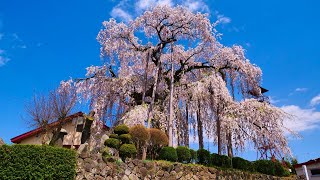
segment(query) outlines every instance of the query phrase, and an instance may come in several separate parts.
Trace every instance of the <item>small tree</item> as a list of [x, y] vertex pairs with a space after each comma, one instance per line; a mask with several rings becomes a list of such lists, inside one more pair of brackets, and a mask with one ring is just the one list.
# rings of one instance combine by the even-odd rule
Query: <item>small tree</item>
[[150, 138], [150, 134], [148, 130], [142, 125], [137, 125], [135, 126], [134, 126], [129, 129], [129, 133], [132, 137], [132, 139], [135, 144], [137, 148], [138, 153], [141, 153], [142, 151], [142, 155], [141, 158], [144, 160], [146, 157], [146, 144], [147, 142]]
[[168, 137], [165, 132], [161, 131], [160, 129], [152, 128], [150, 130], [149, 128], [150, 137], [150, 141], [148, 143], [148, 151], [150, 155], [151, 159], [155, 159], [159, 152], [161, 148], [168, 145]]
[[[64, 123], [64, 119], [70, 114], [75, 105], [76, 101], [76, 96], [75, 89], [71, 87], [70, 83], [66, 82], [62, 82], [59, 88], [55, 90], [50, 92], [48, 96], [44, 95], [34, 95], [32, 99], [25, 107], [26, 111], [29, 116], [29, 123], [34, 127], [38, 128], [42, 128], [44, 132], [44, 135], [41, 143], [46, 144], [48, 140], [50, 145], [55, 145], [60, 137], [60, 132]], [[49, 127], [50, 123], [54, 122], [55, 121], [59, 124], [55, 127]], [[52, 137], [47, 136], [50, 129], [52, 129]]]

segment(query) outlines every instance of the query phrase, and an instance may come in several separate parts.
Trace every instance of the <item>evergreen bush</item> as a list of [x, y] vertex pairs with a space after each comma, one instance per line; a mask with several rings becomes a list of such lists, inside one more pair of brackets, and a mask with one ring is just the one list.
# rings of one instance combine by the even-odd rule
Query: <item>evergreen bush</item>
[[198, 159], [198, 163], [204, 165], [209, 165], [210, 161], [210, 152], [207, 150], [203, 149], [199, 149], [197, 152]]
[[190, 151], [190, 155], [191, 155], [189, 163], [190, 162], [197, 162], [198, 157], [197, 156], [197, 151], [193, 150], [194, 149], [189, 149]]
[[104, 144], [106, 146], [112, 148], [118, 149], [120, 146], [120, 140], [114, 138], [110, 138], [106, 140]]
[[0, 179], [64, 179], [68, 179], [72, 180], [75, 179], [76, 171], [76, 151], [69, 149], [64, 148], [41, 145], [2, 145], [0, 148]]
[[110, 138], [118, 139], [120, 137], [116, 134], [110, 134], [109, 137]]
[[120, 125], [119, 125], [114, 128], [114, 133], [118, 135], [125, 134], [129, 133], [129, 127], [124, 124]]
[[223, 155], [219, 155], [215, 153], [213, 153], [212, 152], [211, 157], [210, 165], [222, 167], [227, 168], [232, 168], [231, 160], [232, 159], [227, 156]]
[[291, 174], [283, 167], [281, 163], [277, 161], [275, 162], [274, 162], [271, 160], [258, 160], [254, 162], [254, 167], [258, 173], [259, 172], [265, 174], [276, 176], [287, 176]]
[[126, 159], [124, 158], [130, 158], [135, 157], [137, 153], [137, 149], [136, 149], [135, 145], [131, 144], [125, 144], [121, 145], [121, 146], [119, 150], [119, 154], [123, 161]]
[[178, 160], [178, 162], [185, 163], [185, 162], [189, 162], [191, 157], [190, 151], [188, 147], [182, 146], [178, 146], [176, 149]]
[[121, 134], [118, 139], [120, 140], [122, 144], [131, 144], [132, 142], [132, 138], [130, 134]]
[[254, 171], [253, 163], [250, 161], [244, 159], [240, 157], [233, 157], [232, 160], [232, 164], [233, 168], [252, 172]]
[[159, 155], [159, 159], [164, 160], [175, 162], [176, 162], [178, 158], [176, 149], [172, 147], [163, 147], [160, 151]]

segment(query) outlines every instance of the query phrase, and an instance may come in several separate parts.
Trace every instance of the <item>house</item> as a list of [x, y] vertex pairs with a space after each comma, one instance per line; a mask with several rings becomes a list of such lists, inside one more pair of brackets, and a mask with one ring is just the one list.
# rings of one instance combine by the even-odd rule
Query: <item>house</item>
[[[56, 144], [59, 146], [61, 146], [69, 148], [73, 148], [77, 149], [81, 144], [85, 142], [90, 135], [88, 129], [90, 130], [90, 126], [93, 121], [86, 117], [85, 113], [79, 112], [69, 116], [62, 120], [62, 128], [59, 135], [59, 139]], [[41, 127], [35, 129], [17, 136], [11, 139], [11, 142], [17, 144], [43, 144], [43, 142], [48, 145], [50, 141], [53, 134], [52, 132], [59, 124], [60, 122], [56, 121], [48, 125], [49, 128], [46, 131]], [[110, 129], [106, 126], [103, 127], [104, 131]]]
[[[296, 171], [297, 175], [299, 179], [319, 180], [320, 180], [320, 158], [318, 158], [316, 159], [310, 160], [306, 162], [294, 165], [294, 167]], [[306, 173], [308, 176], [308, 178], [306, 178]]]

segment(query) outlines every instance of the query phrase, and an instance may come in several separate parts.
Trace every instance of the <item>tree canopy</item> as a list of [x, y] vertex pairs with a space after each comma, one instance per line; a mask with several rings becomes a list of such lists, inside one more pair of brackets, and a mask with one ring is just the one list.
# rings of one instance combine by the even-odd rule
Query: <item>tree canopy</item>
[[248, 143], [252, 143], [257, 150], [267, 146], [276, 154], [286, 154], [290, 153], [284, 132], [285, 128], [283, 122], [289, 115], [267, 102], [256, 98], [262, 96], [260, 85], [262, 73], [261, 69], [246, 58], [244, 49], [240, 46], [236, 45], [229, 47], [219, 43], [220, 35], [215, 28], [218, 23], [211, 23], [207, 14], [194, 13], [184, 7], [156, 6], [128, 23], [118, 22], [114, 19], [103, 22], [103, 27], [96, 38], [101, 45], [101, 56], [104, 63], [100, 66], [91, 66], [87, 68], [87, 73], [85, 78], [70, 80], [62, 84], [76, 87], [78, 95], [85, 100], [89, 100], [91, 109], [95, 111], [96, 123], [93, 130], [98, 134], [103, 123], [113, 124], [124, 123], [130, 126], [141, 124], [165, 130], [169, 136], [169, 140], [178, 142], [179, 144], [188, 145], [190, 128], [194, 129], [199, 136], [199, 144], [203, 143], [203, 135], [207, 136], [213, 142], [218, 145], [219, 155], [228, 149], [228, 154], [232, 156], [232, 149], [239, 151], [244, 150]]

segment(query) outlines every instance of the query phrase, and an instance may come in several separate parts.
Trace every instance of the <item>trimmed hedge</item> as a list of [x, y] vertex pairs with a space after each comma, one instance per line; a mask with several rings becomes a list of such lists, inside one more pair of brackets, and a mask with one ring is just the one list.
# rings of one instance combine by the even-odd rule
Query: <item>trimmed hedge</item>
[[211, 162], [210, 160], [210, 165], [211, 165], [227, 168], [232, 168], [231, 158], [230, 158], [227, 156], [223, 155], [219, 155], [215, 153], [212, 153], [210, 158]]
[[210, 161], [210, 152], [207, 150], [203, 149], [199, 149], [197, 152], [198, 159], [198, 163], [204, 165], [209, 165]]
[[110, 134], [109, 138], [119, 139], [118, 138], [120, 137], [116, 134]]
[[14, 145], [10, 146], [4, 145], [0, 147], [0, 179], [70, 179], [74, 179], [76, 174], [76, 152], [73, 150], [62, 148], [49, 146], [33, 145]]
[[290, 175], [289, 171], [284, 168], [279, 161], [274, 162], [270, 160], [258, 160], [254, 162], [254, 166], [257, 172], [259, 172], [265, 174], [276, 176], [288, 176]]
[[191, 157], [190, 151], [188, 147], [182, 146], [178, 146], [176, 149], [178, 160], [178, 162], [184, 163], [185, 162], [189, 162]]
[[119, 135], [124, 134], [128, 134], [129, 132], [129, 127], [123, 124], [121, 125], [119, 125], [114, 128], [114, 133]]
[[112, 138], [110, 138], [106, 140], [104, 144], [106, 146], [112, 148], [118, 149], [120, 146], [120, 140]]
[[189, 162], [196, 162], [198, 158], [197, 155], [197, 151], [193, 150], [194, 149], [188, 149], [190, 150], [190, 154], [191, 156]]
[[252, 162], [239, 157], [234, 157], [233, 159], [232, 157], [232, 162], [233, 168], [247, 171], [254, 172], [254, 167]]
[[178, 158], [176, 149], [172, 147], [163, 147], [160, 151], [159, 155], [159, 159], [164, 160], [170, 161], [174, 162], [177, 161]]
[[119, 150], [119, 154], [122, 159], [125, 160], [125, 158], [128, 158], [126, 157], [130, 158], [134, 157], [137, 153], [137, 150], [134, 144], [125, 144], [121, 145], [121, 146]]
[[132, 144], [132, 136], [129, 134], [121, 134], [118, 139], [123, 143], [121, 144]]

